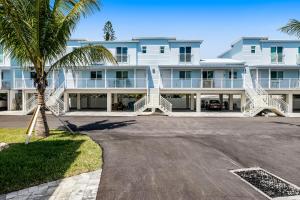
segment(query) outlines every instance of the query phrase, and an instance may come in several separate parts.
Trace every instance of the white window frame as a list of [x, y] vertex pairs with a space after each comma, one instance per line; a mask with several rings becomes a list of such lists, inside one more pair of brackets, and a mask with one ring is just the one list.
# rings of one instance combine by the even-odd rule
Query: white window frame
[[[184, 80], [190, 80], [192, 77], [192, 71], [190, 70], [180, 70], [179, 73], [179, 79]], [[184, 78], [181, 78], [180, 75], [181, 72], [184, 72]], [[187, 77], [187, 73], [190, 73], [190, 77]]]
[[[101, 71], [94, 70], [90, 71], [90, 76], [91, 80], [102, 80], [103, 78], [103, 72]], [[96, 78], [93, 78], [92, 77], [92, 72], [95, 72], [96, 74]], [[101, 74], [101, 78], [97, 78], [98, 76], [98, 73]]]
[[[122, 63], [127, 63], [128, 61], [128, 47], [126, 46], [117, 46], [115, 51], [116, 53], [115, 54], [117, 58], [116, 58], [118, 61], [118, 56], [120, 56], [121, 60], [117, 62]], [[118, 54], [117, 49], [120, 48], [121, 48], [121, 52], [122, 53]], [[123, 53], [123, 49], [126, 48], [127, 48], [127, 53], [125, 53], [127, 54]], [[126, 55], [126, 60], [123, 60], [123, 59]]]

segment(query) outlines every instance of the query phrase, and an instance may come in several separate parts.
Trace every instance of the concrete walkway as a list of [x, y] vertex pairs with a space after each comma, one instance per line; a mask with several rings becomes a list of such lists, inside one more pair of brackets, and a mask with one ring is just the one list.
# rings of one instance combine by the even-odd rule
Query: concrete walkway
[[38, 200], [42, 199], [57, 200], [92, 200], [96, 199], [97, 192], [100, 180], [101, 174], [101, 170], [97, 170], [97, 171], [86, 173], [56, 181], [51, 182], [32, 187], [0, 196], [0, 200]]

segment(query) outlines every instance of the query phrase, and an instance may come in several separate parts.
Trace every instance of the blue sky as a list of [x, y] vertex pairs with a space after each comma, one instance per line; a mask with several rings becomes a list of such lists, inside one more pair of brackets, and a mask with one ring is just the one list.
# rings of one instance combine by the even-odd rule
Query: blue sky
[[202, 57], [209, 58], [213, 58], [229, 48], [231, 43], [242, 36], [267, 36], [273, 39], [296, 39], [278, 31], [278, 28], [287, 23], [289, 19], [295, 18], [300, 20], [300, 0], [102, 0], [102, 10], [81, 21], [73, 34], [72, 38], [83, 38], [95, 40], [102, 40], [102, 29], [105, 21], [111, 20], [115, 29], [117, 38], [121, 40], [127, 40], [137, 36], [171, 36], [180, 39], [200, 39], [204, 40], [202, 48]]

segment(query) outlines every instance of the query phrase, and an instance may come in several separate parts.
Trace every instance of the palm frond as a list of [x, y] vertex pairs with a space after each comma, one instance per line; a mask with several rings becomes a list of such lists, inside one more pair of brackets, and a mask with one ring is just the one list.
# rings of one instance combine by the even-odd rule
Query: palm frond
[[96, 63], [103, 62], [107, 62], [116, 64], [117, 62], [111, 53], [111, 52], [101, 45], [88, 45], [86, 46], [77, 48], [63, 56], [53, 64], [49, 67], [48, 73], [52, 71], [53, 70], [57, 70], [62, 68], [69, 69], [80, 69], [88, 67]]
[[279, 29], [281, 30], [281, 31], [286, 33], [290, 35], [294, 35], [300, 38], [300, 21], [296, 20], [297, 19], [293, 19], [289, 21], [288, 24], [287, 24]]

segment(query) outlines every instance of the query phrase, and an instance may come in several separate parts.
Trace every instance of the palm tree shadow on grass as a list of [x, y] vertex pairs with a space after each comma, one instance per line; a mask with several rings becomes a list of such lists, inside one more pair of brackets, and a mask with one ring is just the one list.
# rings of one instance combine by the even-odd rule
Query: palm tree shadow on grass
[[[129, 120], [117, 122], [110, 122], [107, 120], [101, 120], [103, 121], [98, 121], [94, 122], [79, 126], [70, 122], [71, 121], [65, 121], [69, 128], [74, 131], [77, 132], [85, 131], [86, 132], [98, 130], [107, 130], [116, 129], [128, 126], [136, 123], [136, 120]], [[60, 127], [58, 128], [62, 128], [64, 127]]]
[[54, 140], [50, 141], [36, 141], [26, 145], [23, 143], [19, 143], [11, 144], [9, 148], [0, 152], [0, 194], [2, 194], [37, 185], [47, 182], [62, 179], [72, 164], [76, 159], [80, 153], [79, 149], [84, 140]]

